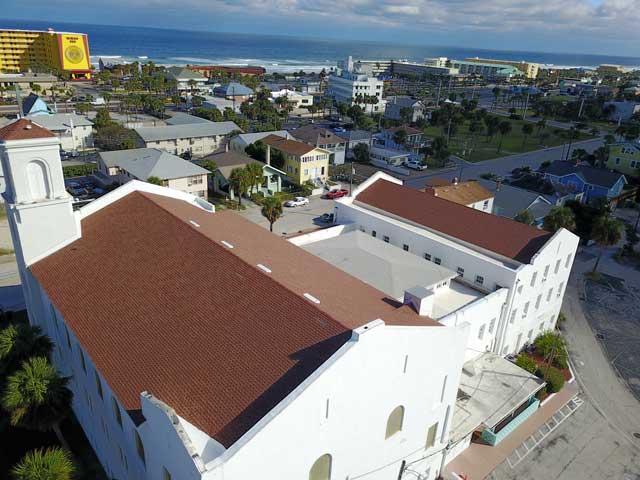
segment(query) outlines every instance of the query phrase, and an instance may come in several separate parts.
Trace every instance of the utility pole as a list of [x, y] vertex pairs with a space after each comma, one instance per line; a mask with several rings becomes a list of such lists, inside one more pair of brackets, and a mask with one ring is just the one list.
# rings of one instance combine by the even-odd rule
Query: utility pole
[[569, 131], [570, 133], [569, 142], [566, 155], [566, 160], [568, 161], [571, 150], [574, 134], [573, 126]]
[[583, 97], [581, 102], [578, 114], [578, 120], [580, 119], [583, 109], [583, 108], [585, 101], [585, 97]]
[[528, 88], [527, 93], [527, 95], [525, 103], [525, 105], [523, 113], [523, 120], [526, 120], [526, 117], [528, 106], [530, 95], [530, 91]]
[[406, 460], [403, 460], [401, 464], [400, 470], [398, 476], [398, 480], [402, 480], [402, 477], [404, 472], [406, 468]]
[[436, 106], [439, 106], [441, 93], [442, 81], [442, 77], [441, 75], [439, 79], [438, 94], [437, 92]]
[[453, 443], [450, 439], [443, 450], [443, 451], [441, 463], [439, 471], [439, 478], [444, 479], [444, 477], [443, 472], [446, 465], [446, 460], [449, 450], [453, 447]]

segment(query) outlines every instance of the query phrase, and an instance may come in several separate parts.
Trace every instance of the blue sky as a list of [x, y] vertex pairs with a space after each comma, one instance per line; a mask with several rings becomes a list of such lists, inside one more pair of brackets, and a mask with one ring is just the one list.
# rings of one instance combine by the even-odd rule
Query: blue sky
[[302, 35], [335, 38], [399, 42], [417, 44], [473, 46], [487, 48], [557, 52], [600, 53], [627, 56], [640, 56], [638, 25], [640, 25], [640, 0], [330, 0], [100, 0], [94, 3], [83, 0], [29, 0], [27, 12], [23, 2], [0, 0], [4, 18], [27, 18], [27, 13], [39, 20], [44, 20], [121, 25], [138, 25], [193, 30]]

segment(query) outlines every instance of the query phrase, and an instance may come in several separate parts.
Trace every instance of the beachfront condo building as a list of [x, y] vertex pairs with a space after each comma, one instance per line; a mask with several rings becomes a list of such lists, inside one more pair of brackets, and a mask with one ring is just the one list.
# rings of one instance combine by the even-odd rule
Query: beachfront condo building
[[527, 78], [535, 78], [538, 76], [539, 68], [539, 64], [535, 63], [522, 61], [504, 60], [486, 59], [475, 57], [471, 58], [466, 58], [465, 62], [490, 64], [510, 66], [524, 73]]
[[42, 72], [58, 74], [70, 80], [89, 80], [91, 76], [91, 68], [87, 35], [82, 33], [56, 32], [51, 29], [46, 31], [18, 30], [0, 29], [0, 73]]
[[[383, 95], [383, 81], [374, 76], [373, 66], [353, 61], [351, 56], [346, 61], [341, 63], [337, 73], [330, 76], [327, 91], [326, 93], [337, 103], [344, 103], [350, 105], [360, 105], [366, 112], [384, 112], [385, 108], [385, 101], [382, 99]], [[378, 99], [376, 103], [370, 102], [374, 98]]]

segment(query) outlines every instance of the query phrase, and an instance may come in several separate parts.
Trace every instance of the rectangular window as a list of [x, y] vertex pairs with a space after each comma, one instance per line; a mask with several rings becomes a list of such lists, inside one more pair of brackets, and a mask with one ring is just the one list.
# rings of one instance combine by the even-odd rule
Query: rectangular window
[[510, 323], [514, 324], [515, 320], [517, 313], [517, 309], [513, 309], [510, 316]]
[[442, 386], [440, 399], [440, 403], [443, 403], [444, 401], [448, 377], [446, 374], [444, 377]]
[[146, 465], [145, 453], [143, 444], [141, 439], [137, 431], [134, 431], [134, 433], [136, 448], [138, 454], [142, 462]]
[[122, 427], [122, 418], [120, 409], [115, 398], [112, 398], [112, 406], [115, 418], [120, 427]]
[[478, 334], [478, 338], [479, 340], [483, 340], [485, 330], [485, 326], [483, 323], [480, 328]]
[[562, 295], [562, 293], [564, 286], [564, 282], [562, 282], [559, 286], [556, 295], [557, 299], [558, 298]]
[[558, 259], [555, 266], [554, 272], [556, 275], [559, 271], [559, 269], [561, 264], [561, 260], [559, 259]]
[[167, 467], [163, 467], [163, 480], [172, 480], [171, 474], [169, 472], [166, 468]]
[[437, 257], [434, 258], [434, 263], [438, 265], [441, 265], [441, 258]]
[[431, 261], [431, 254], [427, 253], [425, 253], [424, 256], [425, 260]]
[[391, 242], [390, 241], [390, 240], [389, 236], [383, 236], [383, 241], [387, 243]]
[[66, 341], [69, 349], [73, 348], [71, 346], [71, 341], [69, 332], [67, 327], [65, 325], [65, 329]]
[[536, 310], [539, 309], [541, 301], [542, 295], [543, 294], [541, 294], [537, 297], [535, 306]]
[[550, 288], [548, 292], [546, 301], [549, 302], [551, 300], [553, 292], [553, 288]]
[[565, 268], [569, 268], [571, 264], [572, 255], [570, 253], [567, 257], [566, 263], [565, 264]]
[[403, 250], [405, 251], [409, 251], [409, 246], [406, 244], [403, 245]]
[[434, 446], [437, 434], [438, 423], [437, 422], [430, 427], [429, 427], [427, 435], [426, 448], [430, 448]]
[[543, 279], [543, 281], [546, 281], [547, 279], [550, 267], [550, 265], [547, 265], [544, 270]]
[[483, 285], [484, 281], [484, 277], [479, 275], [476, 275], [475, 279], [475, 283], [479, 285]]
[[82, 348], [78, 348], [80, 356], [81, 364], [83, 370], [86, 374], [86, 364], [84, 355], [81, 349]]
[[533, 336], [533, 329], [529, 330], [529, 331], [527, 335], [528, 341], [531, 341]]
[[495, 317], [493, 318], [492, 318], [489, 325], [489, 329], [488, 332], [492, 335], [495, 327], [496, 319]]
[[525, 303], [523, 310], [523, 315], [521, 316], [525, 317], [528, 313], [529, 308], [530, 304], [529, 300], [528, 302]]
[[537, 276], [537, 272], [534, 272], [531, 279], [530, 286], [533, 287], [534, 287], [536, 282]]
[[372, 237], [374, 237], [374, 239], [377, 235], [377, 233], [374, 229], [372, 232]]
[[99, 377], [97, 372], [94, 372], [95, 378], [96, 388], [100, 398], [103, 398], [103, 392], [100, 378]]
[[464, 277], [464, 268], [460, 267], [457, 267], [457, 273], [462, 277]]

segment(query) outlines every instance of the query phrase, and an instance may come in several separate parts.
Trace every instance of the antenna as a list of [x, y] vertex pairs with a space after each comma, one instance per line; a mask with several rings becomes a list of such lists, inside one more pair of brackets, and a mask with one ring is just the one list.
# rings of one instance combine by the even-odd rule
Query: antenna
[[24, 118], [24, 114], [23, 107], [20, 95], [20, 89], [18, 83], [15, 83], [16, 100], [18, 104], [19, 108], [19, 118]]

